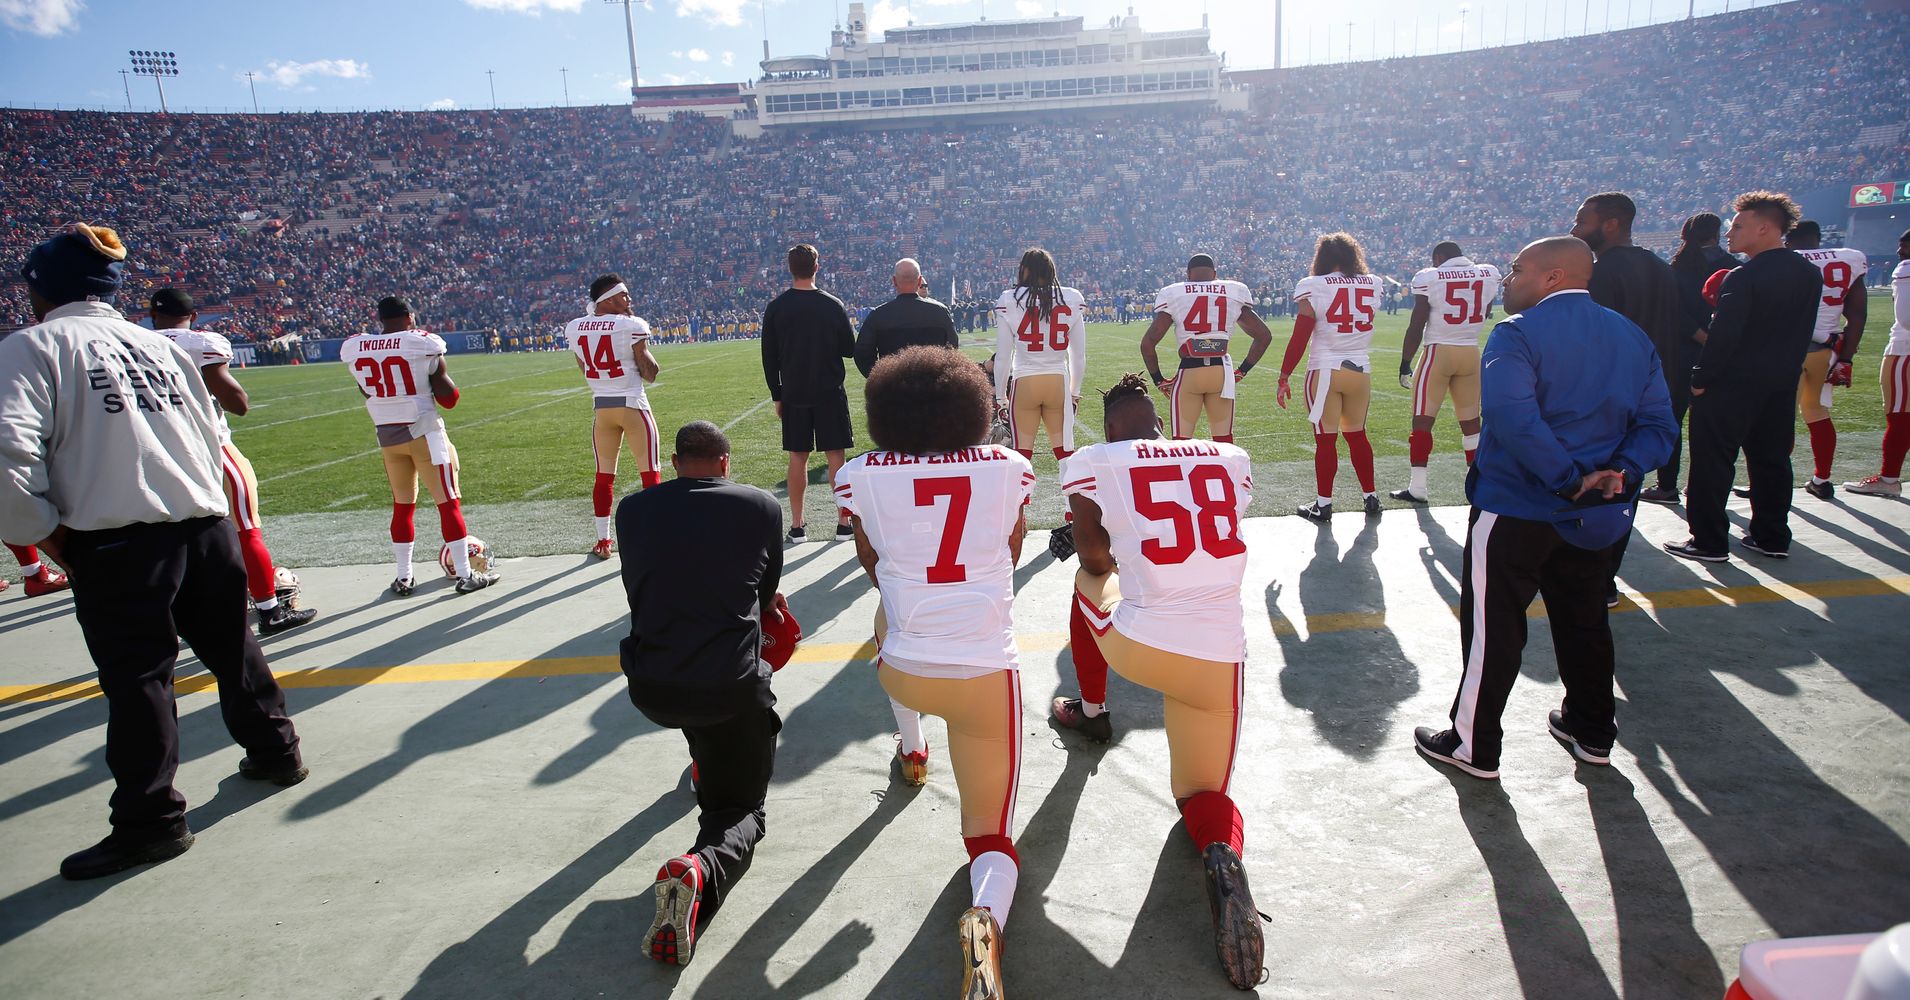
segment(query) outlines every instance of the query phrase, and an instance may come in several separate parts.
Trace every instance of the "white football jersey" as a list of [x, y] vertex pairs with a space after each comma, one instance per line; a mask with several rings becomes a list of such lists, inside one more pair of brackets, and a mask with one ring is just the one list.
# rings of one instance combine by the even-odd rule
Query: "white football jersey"
[[925, 676], [967, 678], [1002, 669], [1019, 669], [1013, 630], [1014, 567], [1007, 545], [1036, 481], [1029, 461], [1008, 448], [983, 445], [945, 454], [918, 456], [878, 450], [844, 463], [835, 480], [835, 502], [860, 518], [862, 529], [878, 555], [876, 577], [888, 628], [880, 652], [898, 668]]
[[1214, 357], [1226, 355], [1232, 328], [1245, 308], [1252, 306], [1252, 295], [1246, 285], [1239, 281], [1218, 279], [1210, 282], [1180, 282], [1163, 287], [1156, 294], [1154, 308], [1155, 313], [1165, 313], [1172, 320], [1178, 351], [1183, 356]]
[[1411, 280], [1410, 289], [1412, 294], [1425, 297], [1432, 309], [1424, 331], [1424, 344], [1431, 345], [1477, 346], [1479, 335], [1484, 329], [1489, 308], [1498, 296], [1501, 286], [1501, 275], [1496, 266], [1476, 264], [1463, 256], [1449, 259], [1444, 264], [1420, 270]]
[[1831, 336], [1839, 331], [1847, 295], [1857, 279], [1866, 276], [1868, 268], [1867, 256], [1860, 251], [1846, 248], [1826, 248], [1797, 251], [1800, 255], [1818, 267], [1822, 276], [1823, 288], [1819, 301], [1816, 322], [1813, 332], [1813, 343], [1827, 343]]
[[1894, 319], [1885, 353], [1891, 356], [1910, 355], [1910, 260], [1900, 260], [1892, 273], [1892, 289], [1894, 309]]
[[1005, 289], [998, 298], [993, 312], [997, 329], [996, 370], [997, 396], [1006, 399], [1008, 377], [1039, 374], [1064, 374], [1069, 376], [1070, 394], [1079, 394], [1085, 367], [1085, 329], [1086, 309], [1083, 294], [1076, 289], [1064, 286], [1058, 288], [1054, 307], [1045, 319], [1039, 316], [1032, 291], [1024, 289]]
[[[158, 331], [180, 346], [199, 368], [222, 364], [229, 364], [233, 360], [234, 354], [228, 338], [214, 332], [179, 328]], [[225, 413], [216, 399], [208, 394], [214, 410], [217, 414], [221, 443], [231, 444], [231, 432]]]
[[1154, 440], [1099, 443], [1082, 448], [1061, 462], [1063, 492], [1090, 500], [1099, 507], [1117, 565], [1122, 599], [1113, 613], [1113, 626], [1129, 639], [1155, 648], [1204, 660], [1232, 663], [1244, 661], [1246, 642], [1241, 587], [1248, 559], [1240, 524], [1252, 497], [1252, 462], [1247, 452], [1236, 445], [1195, 440]]
[[582, 362], [587, 383], [596, 397], [619, 397], [628, 400], [625, 405], [640, 409], [649, 409], [643, 383], [635, 364], [635, 345], [651, 336], [650, 326], [641, 318], [617, 314], [578, 317], [566, 324], [565, 335], [574, 355]]
[[1383, 296], [1383, 280], [1374, 274], [1346, 275], [1336, 272], [1327, 275], [1306, 277], [1297, 283], [1294, 295], [1296, 303], [1304, 301], [1311, 304], [1317, 322], [1310, 338], [1309, 371], [1339, 367], [1342, 361], [1351, 361], [1364, 368], [1370, 368], [1369, 349], [1373, 334], [1375, 316]]
[[368, 333], [350, 337], [341, 347], [341, 358], [367, 396], [365, 407], [376, 425], [410, 424], [435, 411], [429, 376], [439, 369], [447, 347], [438, 335], [415, 329], [394, 333]]

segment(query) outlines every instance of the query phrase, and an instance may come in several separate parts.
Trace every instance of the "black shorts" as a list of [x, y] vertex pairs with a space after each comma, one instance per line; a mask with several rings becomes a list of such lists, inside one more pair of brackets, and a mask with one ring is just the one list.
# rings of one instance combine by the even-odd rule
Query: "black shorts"
[[854, 446], [852, 426], [846, 394], [839, 391], [835, 399], [815, 405], [798, 405], [785, 402], [782, 407], [782, 445], [785, 452], [802, 452], [848, 450]]

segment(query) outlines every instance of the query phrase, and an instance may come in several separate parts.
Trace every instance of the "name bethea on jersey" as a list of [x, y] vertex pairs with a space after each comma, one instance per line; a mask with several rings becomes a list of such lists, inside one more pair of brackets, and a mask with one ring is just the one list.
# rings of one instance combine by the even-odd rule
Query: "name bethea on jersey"
[[1006, 461], [1011, 453], [991, 448], [968, 448], [948, 453], [917, 456], [894, 452], [873, 452], [866, 455], [865, 464], [869, 466], [902, 466], [919, 464], [928, 465], [957, 464], [977, 462]]
[[1132, 445], [1134, 455], [1139, 458], [1169, 458], [1218, 457], [1221, 453], [1216, 444], [1201, 442], [1188, 442], [1166, 445], [1143, 441], [1134, 441]]
[[181, 373], [168, 367], [165, 360], [145, 353], [142, 348], [101, 340], [87, 342], [86, 350], [93, 364], [86, 369], [88, 387], [98, 400], [106, 413], [117, 414], [133, 408], [149, 412], [162, 412], [169, 408], [183, 407], [185, 400], [180, 382]]

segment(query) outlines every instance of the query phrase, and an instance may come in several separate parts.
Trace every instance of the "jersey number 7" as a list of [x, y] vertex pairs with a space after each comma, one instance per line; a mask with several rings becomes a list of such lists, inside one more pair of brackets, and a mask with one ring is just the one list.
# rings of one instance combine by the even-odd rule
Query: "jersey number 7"
[[[1197, 548], [1218, 560], [1243, 554], [1247, 550], [1240, 536], [1236, 488], [1225, 468], [1214, 463], [1187, 469], [1179, 465], [1137, 466], [1129, 470], [1136, 511], [1150, 521], [1171, 523], [1175, 534], [1171, 545], [1158, 538], [1143, 539], [1141, 554], [1155, 565], [1177, 565], [1185, 562]], [[1176, 501], [1157, 499], [1152, 490], [1156, 484], [1181, 482], [1185, 477], [1196, 509], [1191, 510]]]
[[933, 507], [938, 498], [947, 498], [946, 516], [935, 562], [926, 567], [926, 582], [930, 584], [964, 583], [967, 578], [965, 565], [957, 561], [973, 491], [972, 481], [966, 476], [920, 478], [914, 482], [915, 503], [919, 507]]

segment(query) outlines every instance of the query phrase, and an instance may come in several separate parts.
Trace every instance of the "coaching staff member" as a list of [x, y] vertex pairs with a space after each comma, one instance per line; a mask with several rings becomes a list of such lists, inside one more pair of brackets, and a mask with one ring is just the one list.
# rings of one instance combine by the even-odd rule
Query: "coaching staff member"
[[106, 759], [114, 780], [109, 837], [63, 860], [60, 873], [71, 880], [97, 877], [183, 854], [193, 843], [182, 796], [172, 785], [180, 756], [173, 677], [181, 637], [215, 678], [227, 729], [248, 754], [238, 763], [241, 775], [290, 786], [306, 776], [285, 701], [247, 620], [247, 577], [222, 487], [217, 417], [196, 364], [167, 338], [126, 321], [111, 303], [120, 285], [126, 250], [114, 230], [80, 225], [32, 249], [22, 270], [38, 324], [0, 340], [0, 536], [33, 540], [71, 573], [76, 617], [96, 665], [108, 709]]
[[856, 365], [865, 378], [869, 376], [878, 360], [912, 346], [941, 346], [959, 348], [959, 339], [948, 307], [926, 295], [926, 284], [918, 263], [911, 257], [896, 262], [892, 278], [897, 297], [873, 310], [862, 323], [854, 354]]
[[1787, 518], [1791, 507], [1796, 384], [1810, 345], [1823, 280], [1816, 266], [1783, 245], [1783, 238], [1802, 216], [1799, 208], [1787, 195], [1757, 190], [1737, 197], [1726, 238], [1729, 251], [1750, 258], [1726, 277], [1697, 362], [1691, 369], [1690, 462], [1687, 515], [1692, 537], [1683, 543], [1665, 543], [1666, 552], [1687, 559], [1719, 563], [1728, 559], [1726, 505], [1740, 449], [1750, 481], [1751, 520], [1739, 544], [1762, 555], [1787, 558], [1792, 538]]
[[1670, 505], [1679, 504], [1682, 495], [1678, 484], [1682, 461], [1682, 428], [1690, 403], [1690, 368], [1696, 361], [1713, 312], [1702, 292], [1712, 273], [1736, 267], [1739, 262], [1717, 245], [1724, 226], [1721, 217], [1711, 212], [1701, 212], [1688, 217], [1681, 227], [1681, 243], [1670, 259], [1680, 296], [1679, 355], [1660, 357], [1672, 388], [1673, 420], [1680, 425], [1680, 435], [1674, 437], [1673, 451], [1665, 466], [1659, 470], [1657, 484], [1640, 491], [1641, 501]]
[[[776, 297], [765, 309], [761, 331], [762, 367], [781, 427], [783, 448], [788, 454], [787, 484], [791, 516], [788, 539], [798, 543], [806, 537], [804, 500], [811, 450], [824, 451], [830, 483], [844, 462], [846, 450], [854, 445], [850, 413], [844, 386], [844, 359], [855, 355], [854, 333], [842, 301], [815, 286], [819, 259], [815, 246], [800, 244], [788, 250], [787, 261], [793, 286]], [[837, 539], [853, 539], [853, 531], [846, 514], [838, 511]]]
[[695, 933], [723, 902], [732, 884], [748, 870], [755, 846], [765, 834], [765, 802], [780, 724], [763, 655], [764, 617], [772, 627], [785, 621], [786, 607], [777, 591], [782, 567], [782, 508], [768, 492], [728, 480], [730, 443], [716, 425], [701, 420], [680, 427], [675, 439], [675, 479], [625, 497], [615, 515], [624, 582], [631, 613], [631, 633], [621, 643], [621, 661], [633, 703], [651, 722], [684, 732], [695, 768], [700, 830], [690, 851], [664, 863], [656, 881], [657, 914], [643, 944], [653, 959], [670, 964], [687, 965], [693, 954]]
[[1417, 728], [1414, 735], [1420, 752], [1479, 778], [1497, 778], [1502, 737], [1501, 715], [1521, 665], [1529, 605], [1536, 593], [1544, 597], [1566, 698], [1549, 716], [1549, 730], [1583, 762], [1606, 765], [1616, 731], [1613, 686], [1614, 650], [1604, 598], [1609, 581], [1609, 547], [1629, 532], [1639, 481], [1668, 457], [1674, 431], [1666, 386], [1655, 349], [1637, 325], [1590, 299], [1593, 254], [1582, 241], [1566, 235], [1530, 243], [1515, 259], [1503, 285], [1509, 317], [1494, 328], [1481, 357], [1483, 437], [1466, 485], [1473, 506], [1465, 549], [1460, 610], [1463, 670], [1448, 729]]

